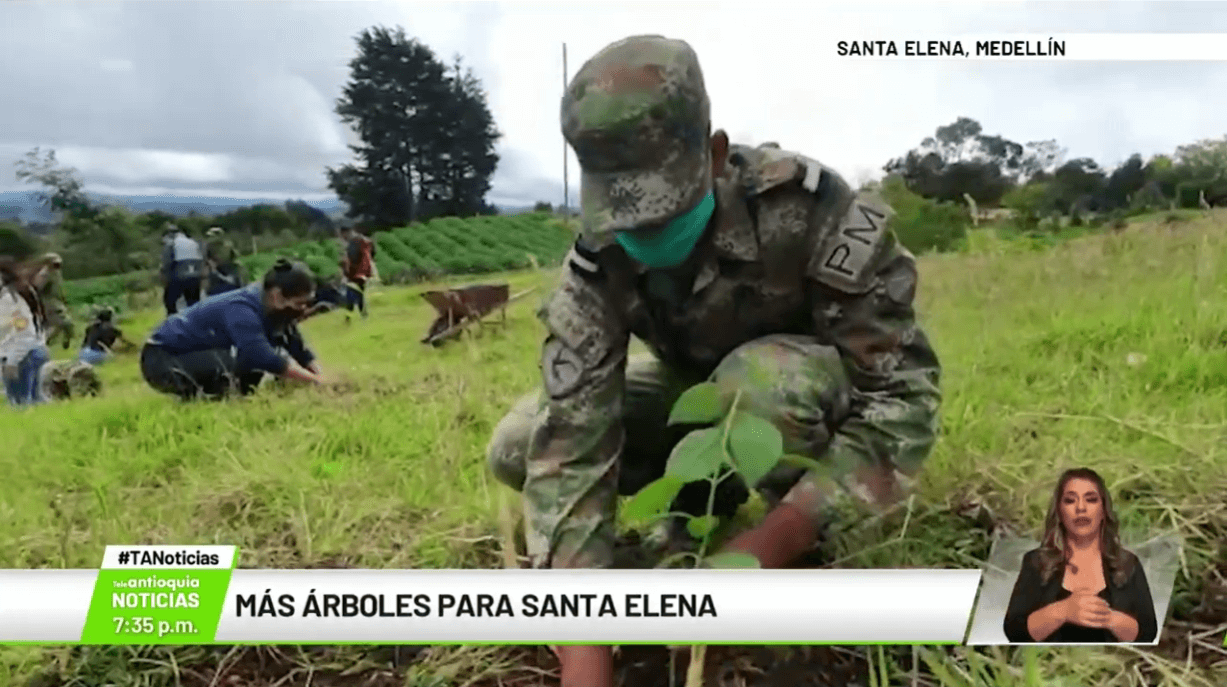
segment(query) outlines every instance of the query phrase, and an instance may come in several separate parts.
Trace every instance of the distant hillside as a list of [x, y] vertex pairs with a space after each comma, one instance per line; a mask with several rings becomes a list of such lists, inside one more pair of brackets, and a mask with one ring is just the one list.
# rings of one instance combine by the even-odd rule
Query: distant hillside
[[[186, 216], [193, 212], [208, 216], [222, 214], [236, 209], [262, 204], [282, 205], [292, 198], [257, 198], [253, 199], [198, 196], [107, 196], [99, 194], [89, 194], [91, 199], [103, 204], [123, 206], [137, 212], [161, 211], [176, 216]], [[53, 215], [42, 206], [32, 192], [0, 192], [0, 220], [19, 220], [28, 223], [53, 221]], [[345, 211], [345, 206], [339, 199], [326, 199], [305, 202], [334, 218], [339, 218]]]
[[[207, 216], [222, 214], [237, 209], [262, 204], [282, 205], [293, 198], [264, 198], [248, 199], [202, 196], [108, 196], [90, 193], [91, 198], [103, 204], [120, 205], [140, 213], [160, 211], [176, 216], [186, 216], [193, 212]], [[20, 191], [16, 192], [0, 192], [0, 220], [16, 220], [28, 223], [41, 223], [53, 221], [53, 216], [38, 201], [31, 192]], [[322, 211], [334, 220], [343, 217], [347, 206], [337, 198], [320, 200], [304, 201], [309, 205]], [[534, 210], [533, 205], [517, 206], [495, 204], [500, 213], [510, 215], [528, 213]]]

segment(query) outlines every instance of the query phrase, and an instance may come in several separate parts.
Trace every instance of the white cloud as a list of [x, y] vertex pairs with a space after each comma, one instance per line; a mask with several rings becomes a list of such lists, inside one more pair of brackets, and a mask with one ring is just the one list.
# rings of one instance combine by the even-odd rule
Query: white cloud
[[139, 149], [112, 149], [77, 146], [65, 146], [56, 151], [59, 160], [80, 170], [83, 175], [104, 175], [126, 183], [137, 183], [158, 179], [172, 179], [189, 182], [210, 183], [230, 181], [234, 178], [231, 169], [231, 161], [228, 156], [204, 153]]
[[[897, 61], [838, 58], [834, 41], [885, 38], [929, 39], [974, 32], [1202, 31], [1223, 16], [1227, 3], [911, 2], [806, 3], [759, 0], [746, 2], [498, 3], [144, 3], [68, 5], [0, 4], [0, 23], [26, 21], [16, 37], [23, 55], [40, 49], [30, 35], [49, 35], [46, 60], [25, 60], [21, 71], [0, 72], [30, 105], [0, 113], [0, 153], [22, 142], [64, 146], [60, 157], [81, 167], [89, 184], [217, 188], [298, 188], [326, 193], [323, 166], [347, 161], [353, 134], [332, 112], [359, 31], [374, 24], [401, 25], [447, 61], [459, 52], [484, 83], [502, 139], [491, 199], [561, 203], [564, 144], [558, 122], [563, 83], [562, 44], [567, 44], [569, 77], [602, 46], [633, 33], [656, 33], [688, 40], [700, 56], [713, 106], [713, 123], [744, 144], [774, 141], [822, 161], [854, 180], [879, 169], [958, 116], [976, 117], [986, 130], [1020, 142], [1056, 138], [1075, 157], [1086, 156], [1112, 167], [1136, 151], [1149, 156], [1197, 139], [1221, 135], [1225, 129], [1211, 94], [1227, 91], [1227, 66], [1219, 64]], [[97, 90], [72, 80], [83, 64], [118, 74]], [[148, 32], [178, 12], [193, 20], [179, 22], [174, 37]], [[573, 203], [578, 196], [578, 163], [568, 154]], [[241, 26], [219, 39], [218, 12]], [[61, 88], [39, 86], [64, 79]]]
[[335, 199], [331, 192], [307, 193], [291, 190], [263, 190], [253, 191], [211, 187], [194, 187], [190, 189], [152, 185], [126, 185], [94, 184], [90, 186], [90, 192], [103, 195], [122, 196], [184, 196], [252, 200], [263, 200], [282, 201], [288, 199], [308, 201], [322, 201]]
[[131, 60], [125, 59], [105, 59], [100, 62], [100, 66], [103, 71], [120, 73], [132, 71], [135, 66]]

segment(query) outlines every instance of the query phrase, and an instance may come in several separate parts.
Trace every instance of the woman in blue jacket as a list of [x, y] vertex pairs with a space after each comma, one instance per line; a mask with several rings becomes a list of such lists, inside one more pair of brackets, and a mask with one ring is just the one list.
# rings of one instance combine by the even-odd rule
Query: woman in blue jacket
[[[266, 374], [317, 384], [324, 381], [314, 355], [302, 339], [294, 322], [313, 304], [315, 285], [313, 276], [306, 264], [280, 259], [261, 282], [214, 296], [168, 318], [151, 336], [142, 350], [141, 361], [142, 375], [153, 389], [185, 399], [200, 397], [223, 398], [236, 391], [244, 395], [252, 393]], [[283, 346], [292, 359], [287, 360], [276, 351]]]

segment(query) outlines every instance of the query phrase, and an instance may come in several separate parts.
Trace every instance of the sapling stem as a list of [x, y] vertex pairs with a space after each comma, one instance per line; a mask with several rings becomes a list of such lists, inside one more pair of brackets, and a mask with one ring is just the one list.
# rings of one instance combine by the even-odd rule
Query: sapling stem
[[[728, 440], [731, 427], [741, 395], [740, 389], [735, 395], [725, 419], [721, 441], [721, 451], [724, 455], [727, 463], [732, 464], [732, 460], [727, 451]], [[706, 512], [706, 516], [711, 516], [714, 510], [717, 486], [722, 481], [718, 471], [708, 476], [710, 487]], [[711, 538], [713, 528], [705, 532], [701, 542], [698, 557], [699, 561], [704, 560]]]
[[688, 665], [685, 687], [703, 687], [704, 681], [705, 651], [706, 645], [696, 645], [691, 648], [691, 654], [690, 661]]
[[[703, 682], [705, 662], [705, 645], [693, 645], [691, 649], [691, 653], [687, 672], [686, 687], [703, 687]], [[741, 395], [740, 389], [736, 394], [724, 421], [723, 435], [721, 441], [721, 450], [727, 462], [732, 464], [731, 458], [727, 452], [727, 448], [730, 430]], [[706, 515], [710, 517], [714, 510], [716, 489], [721, 480], [718, 469], [707, 478], [710, 485]], [[709, 528], [704, 534], [696, 560], [700, 564], [704, 560], [711, 537], [714, 528]]]

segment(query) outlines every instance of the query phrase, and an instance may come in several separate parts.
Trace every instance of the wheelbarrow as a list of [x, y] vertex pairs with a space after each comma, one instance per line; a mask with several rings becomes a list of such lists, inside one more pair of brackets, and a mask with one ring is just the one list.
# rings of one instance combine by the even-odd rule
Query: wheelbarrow
[[510, 296], [510, 286], [506, 284], [479, 284], [443, 291], [429, 291], [422, 294], [423, 298], [435, 308], [438, 314], [422, 343], [438, 346], [447, 340], [457, 336], [466, 328], [476, 323], [481, 325], [486, 317], [496, 310], [500, 311], [500, 324], [506, 324], [506, 305], [532, 292], [535, 287]]

